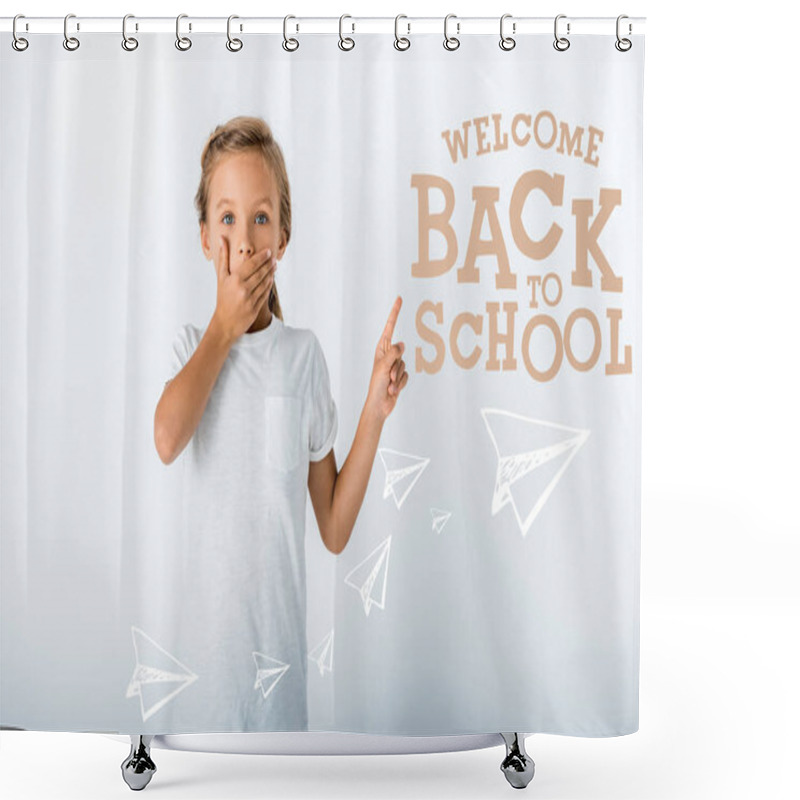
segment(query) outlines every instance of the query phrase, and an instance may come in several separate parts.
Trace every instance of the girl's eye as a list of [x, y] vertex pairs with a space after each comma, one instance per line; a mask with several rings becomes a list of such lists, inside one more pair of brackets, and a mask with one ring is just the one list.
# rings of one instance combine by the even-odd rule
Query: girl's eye
[[[256, 218], [264, 218], [264, 223], [266, 224], [268, 222], [267, 217], [267, 215], [262, 212], [258, 214]], [[225, 222], [226, 218], [234, 216], [229, 212], [223, 216], [222, 220], [223, 224], [227, 224]]]

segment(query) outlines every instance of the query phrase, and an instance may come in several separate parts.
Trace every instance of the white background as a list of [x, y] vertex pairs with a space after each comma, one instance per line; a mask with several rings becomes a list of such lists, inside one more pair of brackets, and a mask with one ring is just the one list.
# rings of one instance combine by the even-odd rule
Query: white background
[[[298, 0], [288, 5], [146, 2], [84, 2], [79, 7], [50, 2], [4, 9], [3, 14], [105, 16], [284, 16], [441, 16], [539, 16], [646, 17], [644, 127], [643, 405], [640, 731], [614, 739], [586, 739], [536, 734], [525, 743], [536, 764], [536, 777], [525, 791], [536, 798], [691, 799], [762, 797], [778, 800], [798, 797], [800, 779], [790, 767], [798, 753], [800, 594], [797, 583], [799, 515], [797, 509], [800, 396], [792, 379], [799, 361], [792, 346], [800, 285], [797, 235], [800, 185], [795, 126], [797, 68], [794, 37], [800, 36], [800, 10], [786, 4], [764, 2], [751, 6], [674, 1], [658, 3], [571, 2], [566, 6], [509, 2], [503, 9], [469, 0], [454, 4], [430, 0], [403, 5], [351, 0], [346, 5]], [[170, 798], [301, 798], [508, 797], [512, 791], [499, 769], [504, 747], [471, 752], [393, 756], [248, 756], [152, 751], [159, 770], [146, 790]], [[0, 793], [7, 798], [128, 796], [119, 767], [129, 748], [99, 734], [0, 732]]]

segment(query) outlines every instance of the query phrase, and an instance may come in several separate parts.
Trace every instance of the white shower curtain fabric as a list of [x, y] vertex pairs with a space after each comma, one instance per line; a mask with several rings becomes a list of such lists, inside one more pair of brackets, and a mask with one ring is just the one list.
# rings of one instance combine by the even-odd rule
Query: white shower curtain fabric
[[[350, 52], [339, 49], [336, 34], [301, 36], [297, 51], [284, 51], [280, 35], [245, 35], [240, 52], [226, 50], [224, 34], [199, 35], [180, 53], [173, 33], [141, 33], [137, 50], [126, 53], [117, 34], [87, 33], [72, 53], [57, 35], [32, 37], [26, 52], [0, 48], [2, 211], [0, 251], [1, 555], [0, 725], [34, 730], [151, 733], [310, 730], [420, 736], [512, 731], [598, 737], [624, 735], [638, 730], [641, 390], [643, 36], [621, 53], [611, 35], [572, 35], [570, 49], [559, 53], [548, 35], [517, 36], [515, 49], [502, 51], [495, 35], [465, 35], [454, 52], [443, 48], [441, 34], [416, 34], [408, 51], [397, 51], [390, 34], [361, 34]], [[203, 251], [195, 203], [203, 146], [216, 127], [240, 115], [267, 122], [285, 157], [292, 207], [292, 235], [274, 279], [283, 313], [232, 344], [192, 440], [171, 464], [163, 463], [154, 444], [154, 414], [166, 382], [184, 368], [207, 332], [218, 301], [216, 268]], [[307, 477], [333, 451], [340, 481], [366, 456], [368, 479], [346, 546], [336, 554], [324, 542]], [[403, 300], [393, 332], [408, 376], [375, 446], [353, 454], [379, 342], [397, 297]]]

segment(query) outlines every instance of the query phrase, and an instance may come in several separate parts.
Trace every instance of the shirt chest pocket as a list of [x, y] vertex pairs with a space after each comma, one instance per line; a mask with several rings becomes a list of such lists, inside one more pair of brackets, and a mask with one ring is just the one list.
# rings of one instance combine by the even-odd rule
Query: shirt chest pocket
[[295, 469], [301, 462], [304, 451], [304, 443], [302, 419], [302, 398], [291, 396], [269, 396], [264, 399], [265, 421], [265, 461], [267, 468], [285, 472]]

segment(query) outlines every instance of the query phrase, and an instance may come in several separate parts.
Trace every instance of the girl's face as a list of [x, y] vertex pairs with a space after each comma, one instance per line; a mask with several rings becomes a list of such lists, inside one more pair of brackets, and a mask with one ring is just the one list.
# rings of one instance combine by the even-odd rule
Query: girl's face
[[269, 247], [278, 261], [282, 258], [286, 245], [285, 235], [281, 229], [279, 216], [280, 200], [277, 186], [270, 168], [260, 152], [252, 150], [224, 156], [213, 170], [209, 187], [206, 223], [201, 223], [201, 244], [207, 259], [213, 259], [218, 268], [220, 240], [227, 239], [230, 271], [235, 272], [240, 269], [243, 262], [262, 249]]

